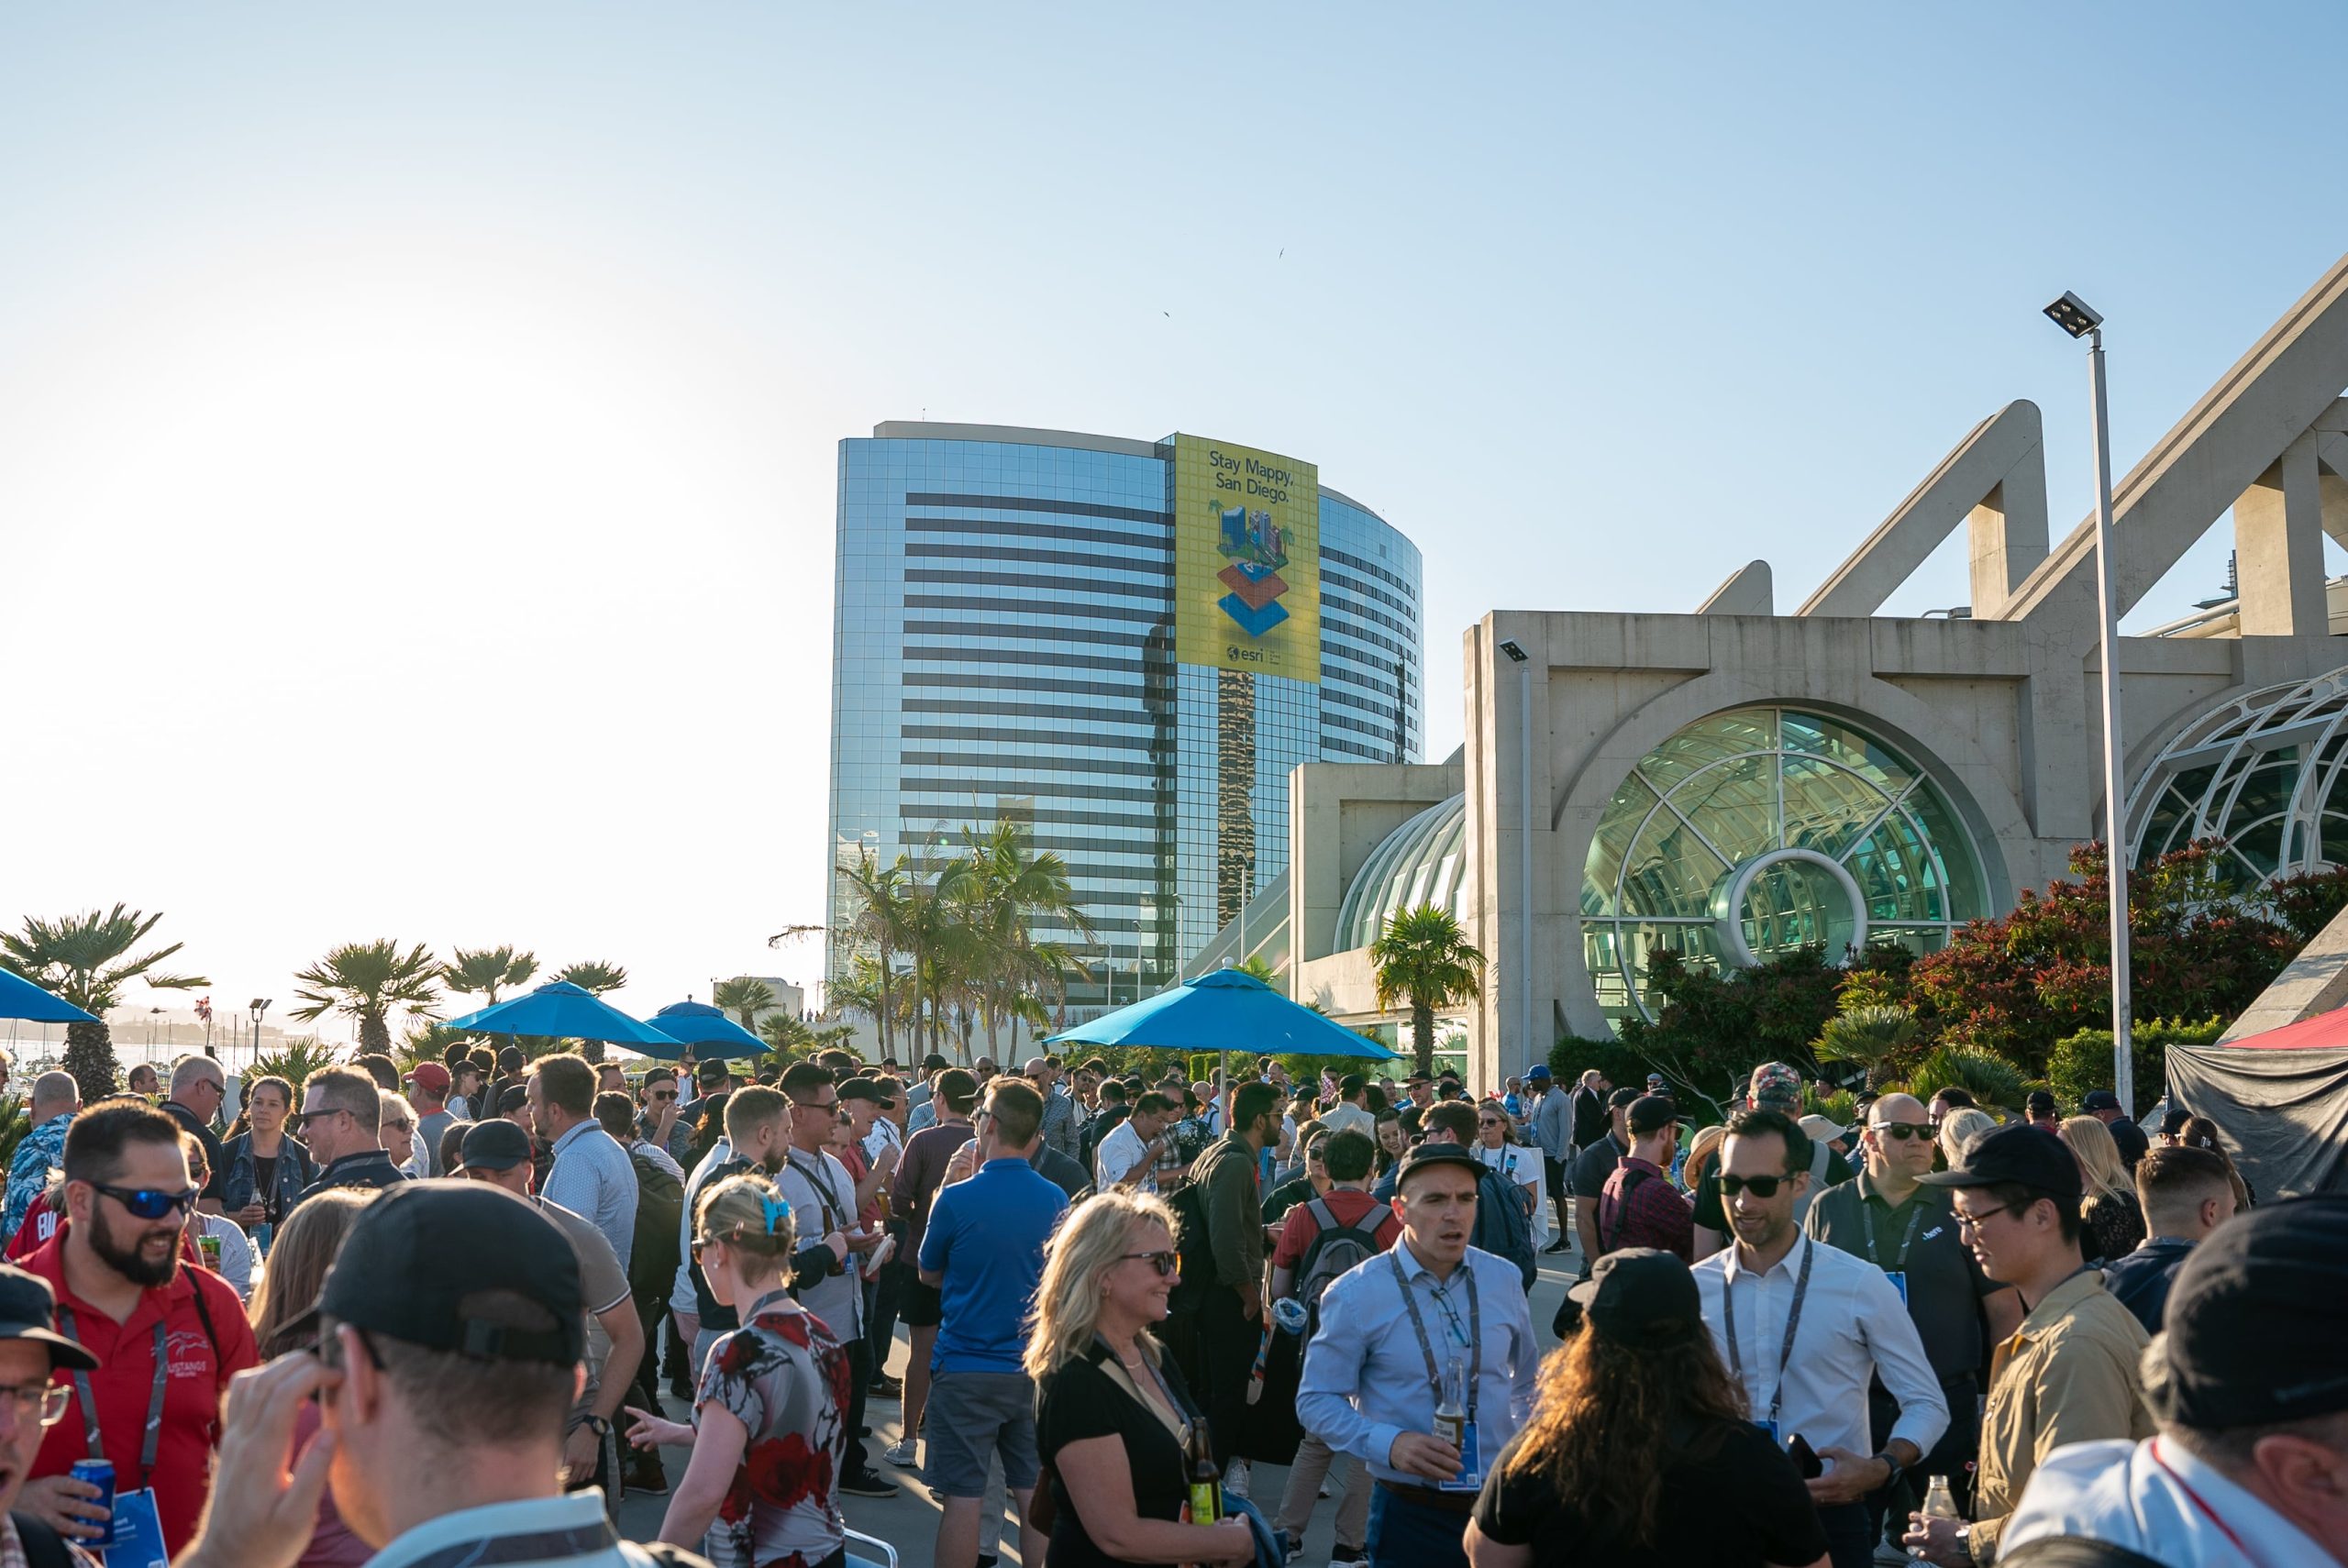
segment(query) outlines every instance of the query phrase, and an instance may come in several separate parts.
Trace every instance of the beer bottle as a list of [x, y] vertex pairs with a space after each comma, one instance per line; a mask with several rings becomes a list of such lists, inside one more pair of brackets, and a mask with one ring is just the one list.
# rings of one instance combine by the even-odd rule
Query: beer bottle
[[[1920, 1510], [1922, 1517], [1928, 1519], [1936, 1518], [1956, 1519], [1962, 1518], [1955, 1507], [1946, 1475], [1930, 1476], [1927, 1493]], [[1922, 1557], [1921, 1551], [1911, 1548], [1910, 1553], [1911, 1557]]]
[[1453, 1353], [1445, 1365], [1434, 1409], [1433, 1428], [1434, 1436], [1464, 1453], [1466, 1440], [1466, 1368], [1463, 1357]]
[[1189, 1476], [1190, 1519], [1193, 1524], [1213, 1524], [1220, 1521], [1224, 1517], [1221, 1473], [1213, 1458], [1207, 1420], [1202, 1417], [1191, 1421], [1185, 1459]]

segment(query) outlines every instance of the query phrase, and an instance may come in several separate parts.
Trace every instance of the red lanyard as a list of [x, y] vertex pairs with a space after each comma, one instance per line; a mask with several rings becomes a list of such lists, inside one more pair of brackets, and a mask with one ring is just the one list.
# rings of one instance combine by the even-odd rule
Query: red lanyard
[[2170, 1478], [2200, 1512], [2233, 1546], [2247, 1561], [2253, 1556], [2239, 1536], [2162, 1457], [2159, 1449], [2159, 1440], [2156, 1436], [2150, 1448], [2152, 1459]]

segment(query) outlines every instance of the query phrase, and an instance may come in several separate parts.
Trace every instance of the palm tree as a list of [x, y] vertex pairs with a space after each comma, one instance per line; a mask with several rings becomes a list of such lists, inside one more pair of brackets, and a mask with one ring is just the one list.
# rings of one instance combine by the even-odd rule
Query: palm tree
[[342, 944], [294, 977], [301, 983], [294, 993], [303, 1004], [291, 1010], [292, 1018], [311, 1022], [332, 1011], [357, 1021], [360, 1052], [389, 1055], [392, 1043], [387, 1016], [400, 1008], [426, 1018], [434, 1016], [439, 994], [437, 960], [422, 943], [402, 952], [395, 939], [380, 939], [369, 943]]
[[790, 1052], [805, 1049], [815, 1044], [816, 1032], [796, 1013], [784, 1010], [776, 1011], [758, 1025], [758, 1033], [767, 1041], [779, 1059]]
[[1039, 995], [1073, 961], [1063, 944], [1036, 942], [1036, 928], [1048, 922], [1067, 928], [1080, 940], [1091, 941], [1096, 933], [1077, 902], [1064, 858], [1055, 852], [1033, 850], [1026, 829], [1017, 822], [1002, 822], [984, 836], [969, 828], [962, 834], [972, 873], [960, 893], [970, 924], [976, 984], [970, 988], [984, 1022], [990, 1055], [996, 1052], [998, 1025], [1005, 1015], [1033, 1022], [1041, 1016]]
[[598, 961], [586, 961], [568, 965], [555, 974], [554, 980], [570, 983], [598, 996], [625, 988], [629, 977], [624, 966]]
[[161, 911], [150, 916], [118, 903], [105, 913], [92, 911], [54, 920], [27, 917], [19, 933], [0, 934], [0, 965], [98, 1017], [98, 1021], [68, 1024], [63, 1067], [75, 1077], [85, 1103], [115, 1091], [119, 1086], [119, 1068], [104, 1013], [119, 1003], [123, 989], [134, 979], [154, 988], [183, 989], [211, 985], [208, 977], [157, 973], [154, 966], [181, 950], [179, 942], [135, 957], [127, 956], [163, 917]]
[[756, 1016], [775, 1007], [777, 999], [772, 988], [762, 980], [748, 977], [741, 977], [717, 983], [712, 993], [712, 1003], [722, 1010], [731, 1013], [746, 1030], [757, 1029]]
[[906, 892], [911, 878], [910, 863], [902, 853], [890, 867], [880, 867], [869, 851], [859, 850], [856, 862], [837, 867], [853, 907], [847, 925], [851, 942], [871, 947], [875, 969], [871, 978], [881, 1056], [885, 1059], [893, 1055], [895, 955], [908, 945], [911, 910]]
[[1866, 1088], [1878, 1093], [1900, 1054], [1914, 1042], [1919, 1030], [1912, 1010], [1896, 1005], [1866, 1005], [1853, 1008], [1827, 1021], [1811, 1052], [1820, 1062], [1839, 1062], [1865, 1067]]
[[1370, 948], [1379, 1008], [1388, 1010], [1405, 1001], [1410, 1010], [1415, 1066], [1420, 1074], [1433, 1076], [1435, 1009], [1476, 998], [1485, 956], [1467, 940], [1454, 914], [1430, 903], [1412, 909], [1395, 911]]
[[497, 1005], [501, 990], [523, 986], [537, 974], [537, 961], [531, 952], [517, 953], [510, 944], [482, 950], [455, 949], [453, 960], [439, 966], [438, 980], [449, 990], [464, 994], [485, 994], [484, 1007]]

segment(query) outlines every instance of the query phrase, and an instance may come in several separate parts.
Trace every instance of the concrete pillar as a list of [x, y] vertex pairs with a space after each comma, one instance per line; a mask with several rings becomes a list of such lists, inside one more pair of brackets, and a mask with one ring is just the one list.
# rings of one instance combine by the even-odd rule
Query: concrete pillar
[[2010, 595], [2047, 557], [2048, 527], [2042, 446], [2034, 439], [2005, 480], [2001, 480], [1967, 515], [1972, 616], [1976, 619], [1999, 619]]
[[2241, 632], [2243, 636], [2321, 635], [2328, 630], [2322, 550], [2323, 501], [2318, 470], [2318, 434], [2309, 432], [2294, 440], [2235, 502], [2234, 513]]
[[1733, 573], [1698, 608], [1700, 614], [1770, 616], [1774, 613], [1773, 576], [1767, 561], [1755, 558]]

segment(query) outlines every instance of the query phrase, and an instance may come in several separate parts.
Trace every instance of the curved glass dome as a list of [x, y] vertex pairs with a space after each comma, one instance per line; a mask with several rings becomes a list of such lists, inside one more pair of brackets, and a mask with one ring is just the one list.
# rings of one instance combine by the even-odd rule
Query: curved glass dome
[[1368, 946], [1377, 940], [1392, 913], [1431, 903], [1463, 920], [1465, 798], [1464, 792], [1418, 812], [1382, 839], [1350, 882], [1338, 915], [1337, 942], [1340, 950]]
[[1795, 710], [1759, 706], [1720, 712], [1680, 730], [1638, 763], [1610, 801], [1588, 852], [1581, 897], [1587, 963], [1608, 1017], [1653, 1016], [1643, 973], [1653, 954], [1667, 950], [1705, 964], [1752, 964], [1811, 944], [1840, 951], [1890, 940], [1924, 953], [1944, 944], [1954, 927], [1985, 912], [1984, 879], [1975, 843], [1939, 789], [1904, 755], [1843, 721]]
[[2187, 725], [2161, 752], [2130, 792], [2127, 819], [2132, 862], [2141, 865], [2199, 837], [2223, 838], [2232, 857], [2253, 883], [2348, 863], [2348, 678], [2342, 668], [2308, 680], [2272, 686], [2233, 700]]

